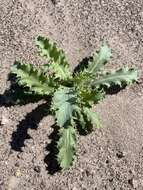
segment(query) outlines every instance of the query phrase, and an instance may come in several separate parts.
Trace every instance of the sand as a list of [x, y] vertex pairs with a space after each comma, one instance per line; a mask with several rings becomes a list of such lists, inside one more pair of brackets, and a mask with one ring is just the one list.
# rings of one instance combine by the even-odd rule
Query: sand
[[[0, 0], [0, 105], [0, 190], [11, 190], [9, 189], [22, 190], [128, 190], [132, 189], [143, 190], [143, 1], [141, 0], [85, 0], [32, 0]], [[9, 88], [10, 84], [7, 80], [11, 65], [18, 59], [37, 65], [43, 64], [43, 60], [38, 56], [34, 42], [35, 37], [39, 35], [44, 35], [56, 41], [65, 51], [71, 66], [73, 68], [84, 58], [90, 56], [92, 52], [100, 47], [102, 41], [105, 40], [113, 50], [113, 58], [110, 62], [110, 68], [118, 68], [122, 66], [129, 66], [136, 67], [140, 72], [140, 78], [139, 82], [115, 94], [107, 95], [104, 101], [93, 107], [97, 111], [102, 122], [102, 128], [97, 130], [86, 136], [79, 136], [77, 144], [77, 156], [73, 165], [70, 170], [57, 172], [53, 165], [48, 168], [48, 152], [46, 147], [50, 142], [50, 135], [53, 130], [51, 127], [53, 120], [52, 116], [47, 116], [41, 111], [48, 105], [41, 101], [19, 105], [9, 106], [5, 104], [5, 90]]]

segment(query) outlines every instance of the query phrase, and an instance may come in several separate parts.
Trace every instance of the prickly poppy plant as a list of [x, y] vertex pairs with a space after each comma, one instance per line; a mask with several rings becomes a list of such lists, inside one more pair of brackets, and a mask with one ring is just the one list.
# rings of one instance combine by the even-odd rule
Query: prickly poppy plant
[[57, 155], [57, 160], [61, 168], [66, 169], [71, 166], [75, 156], [76, 142], [76, 134], [80, 131], [84, 131], [85, 133], [91, 131], [94, 126], [98, 128], [101, 126], [100, 122], [96, 113], [91, 109], [93, 105], [97, 103], [104, 98], [105, 92], [105, 88], [107, 89], [115, 85], [119, 85], [119, 86], [132, 84], [132, 82], [137, 81], [137, 71], [133, 69], [125, 68], [109, 71], [111, 70], [105, 70], [104, 67], [110, 59], [112, 55], [111, 50], [104, 42], [99, 51], [94, 53], [89, 60], [87, 65], [83, 69], [76, 72], [71, 72], [70, 69], [69, 64], [65, 56], [64, 51], [58, 48], [57, 45], [50, 40], [46, 38], [39, 36], [36, 40], [36, 45], [38, 49], [39, 54], [47, 60], [47, 64], [41, 66], [41, 68], [36, 68], [31, 64], [26, 64], [16, 61], [12, 67], [11, 72], [16, 75], [17, 80], [18, 84], [24, 87], [28, 88], [30, 93], [39, 95], [45, 97], [51, 97], [51, 112], [55, 117], [55, 121], [57, 126], [59, 126], [59, 139], [57, 143], [58, 154]]

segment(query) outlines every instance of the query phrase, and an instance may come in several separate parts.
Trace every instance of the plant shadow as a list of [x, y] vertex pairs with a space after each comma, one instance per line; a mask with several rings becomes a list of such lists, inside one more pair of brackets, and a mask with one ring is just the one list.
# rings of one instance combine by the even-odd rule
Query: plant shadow
[[[37, 102], [42, 99], [46, 100], [46, 103], [41, 104], [36, 107], [36, 108], [26, 115], [24, 119], [20, 121], [18, 125], [17, 124], [17, 129], [12, 134], [10, 143], [11, 149], [18, 152], [22, 152], [22, 147], [26, 146], [25, 145], [25, 140], [28, 139], [32, 138], [28, 133], [29, 128], [30, 129], [37, 130], [39, 124], [43, 117], [48, 116], [46, 115], [51, 114], [50, 109], [51, 97], [43, 97], [28, 93], [28, 89], [22, 87], [17, 84], [16, 81], [15, 75], [9, 73], [8, 80], [10, 82], [10, 86], [8, 89], [7, 88], [3, 94], [0, 94], [0, 106], [11, 107], [9, 106], [20, 105], [25, 105], [29, 103], [33, 103]], [[44, 161], [47, 165], [46, 169], [47, 169], [49, 174], [53, 175], [56, 172], [60, 170], [60, 168], [57, 162], [56, 158], [57, 152], [56, 143], [59, 137], [58, 136], [58, 132], [59, 128], [55, 125], [54, 125], [52, 126], [51, 126], [54, 130], [52, 134], [49, 135], [50, 140], [51, 138], [51, 142], [48, 146], [47, 144], [46, 150], [50, 153], [45, 157]]]
[[77, 129], [78, 133], [83, 136], [85, 136], [89, 134], [93, 131], [93, 127], [92, 123], [87, 120], [86, 121], [86, 126], [83, 128], [78, 120], [77, 122], [76, 120], [76, 125], [78, 126]]
[[49, 152], [47, 156], [45, 156], [44, 162], [46, 163], [47, 167], [46, 169], [48, 170], [48, 173], [52, 175], [57, 172], [61, 170], [60, 166], [59, 165], [56, 158], [57, 158], [58, 151], [57, 146], [57, 142], [59, 139], [59, 127], [55, 124], [51, 126], [53, 128], [53, 132], [49, 135], [49, 139], [51, 139], [51, 143], [46, 146], [46, 151], [48, 151]]
[[8, 76], [8, 80], [10, 83], [10, 87], [8, 89], [7, 88], [3, 94], [0, 94], [0, 106], [11, 107], [9, 106], [18, 105], [16, 104], [20, 105], [24, 105], [29, 103], [33, 103], [38, 101], [44, 98], [39, 95], [36, 95], [32, 93], [28, 93], [28, 89], [23, 87], [19, 86], [16, 81], [15, 75], [14, 75], [10, 73]]
[[[45, 103], [42, 104], [37, 106], [32, 112], [28, 113], [24, 119], [20, 121], [18, 125], [17, 126], [17, 130], [13, 132], [10, 143], [11, 147], [11, 149], [18, 152], [22, 152], [22, 147], [26, 146], [25, 145], [24, 143], [26, 139], [28, 139], [32, 138], [28, 133], [28, 129], [30, 129], [37, 130], [38, 126], [38, 125], [43, 117], [48, 116], [46, 115], [51, 114], [49, 110], [49, 105], [51, 104]], [[59, 138], [58, 131], [59, 131], [59, 127], [54, 124], [54, 125], [50, 126], [53, 128], [53, 132], [49, 135], [49, 139], [51, 139], [51, 143], [47, 145], [46, 150], [47, 152], [48, 150], [48, 155], [45, 156], [44, 162], [45, 162], [47, 166], [46, 168], [48, 171], [48, 173], [52, 175], [57, 172], [61, 170], [61, 169], [56, 159], [56, 156], [58, 152], [57, 146], [57, 142]]]
[[126, 88], [126, 85], [123, 85], [121, 88], [119, 85], [115, 85], [113, 86], [109, 87], [111, 88], [103, 87], [103, 88], [105, 92], [106, 95], [112, 95], [116, 94], [122, 90]]
[[21, 152], [22, 151], [22, 147], [24, 147], [24, 141], [31, 138], [29, 134], [28, 133], [28, 129], [32, 129], [36, 130], [38, 127], [39, 122], [40, 122], [43, 117], [48, 115], [49, 111], [49, 105], [48, 103], [44, 103], [40, 105], [39, 105], [31, 112], [27, 114], [23, 120], [21, 120], [17, 126], [17, 130], [13, 132], [11, 139], [10, 145], [13, 150]]
[[79, 72], [83, 71], [84, 69], [88, 67], [89, 61], [93, 58], [91, 57], [86, 57], [74, 68], [73, 72], [73, 76], [74, 75]]

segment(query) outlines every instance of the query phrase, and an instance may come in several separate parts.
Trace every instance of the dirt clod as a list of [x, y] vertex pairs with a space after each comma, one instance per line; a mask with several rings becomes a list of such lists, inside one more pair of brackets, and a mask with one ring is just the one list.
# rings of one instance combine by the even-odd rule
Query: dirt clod
[[41, 169], [40, 170], [40, 166], [35, 166], [34, 169], [35, 172], [40, 173]]

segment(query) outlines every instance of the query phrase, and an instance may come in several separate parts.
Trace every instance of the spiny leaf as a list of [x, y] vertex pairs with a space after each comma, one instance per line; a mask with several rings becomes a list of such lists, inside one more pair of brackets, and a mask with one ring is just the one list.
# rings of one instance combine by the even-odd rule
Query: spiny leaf
[[95, 103], [98, 103], [101, 99], [102, 101], [105, 94], [103, 90], [99, 90], [93, 89], [95, 90], [88, 88], [90, 89], [85, 89], [80, 91], [80, 95], [81, 101], [85, 102], [88, 106], [88, 104], [91, 105]]
[[[89, 116], [88, 111], [87, 113], [86, 108], [88, 109], [90, 109], [84, 106], [83, 107], [77, 106], [76, 106], [75, 110], [76, 112], [76, 118], [74, 118], [77, 124], [79, 133], [84, 135], [87, 134], [92, 131], [93, 127], [94, 122], [95, 124], [95, 118], [92, 122], [91, 116]], [[96, 121], [97, 126], [99, 126], [99, 123]]]
[[71, 77], [71, 74], [69, 69], [69, 65], [67, 61], [65, 56], [64, 51], [58, 48], [57, 47], [56, 43], [54, 43], [48, 39], [40, 36], [36, 39], [36, 45], [38, 48], [38, 52], [39, 50], [40, 55], [46, 57], [50, 63], [49, 64], [51, 72], [53, 72], [54, 73], [56, 78], [60, 78], [60, 79], [64, 80]]
[[75, 152], [76, 139], [75, 130], [73, 126], [71, 125], [67, 126], [65, 128], [61, 128], [60, 131], [59, 136], [60, 134], [60, 138], [57, 147], [58, 145], [59, 152], [57, 158], [61, 168], [66, 169], [68, 169], [72, 164], [73, 159]]
[[97, 128], [100, 128], [101, 126], [100, 120], [99, 119], [97, 115], [98, 114], [94, 112], [90, 109], [86, 107], [83, 109], [83, 110], [86, 115], [88, 120], [92, 122], [92, 123], [96, 125]]
[[107, 45], [107, 44], [104, 43], [103, 46], [102, 45], [98, 53], [95, 53], [93, 56], [93, 60], [89, 62], [89, 66], [87, 70], [89, 73], [93, 73], [94, 74], [102, 68], [107, 62], [108, 61], [109, 61], [112, 55], [111, 50]]
[[76, 73], [76, 74], [73, 79], [75, 85], [80, 89], [85, 86], [85, 82], [89, 80], [91, 78], [91, 74], [86, 71], [86, 68], [85, 70], [80, 72], [81, 73]]
[[53, 73], [55, 78], [60, 78], [58, 79], [65, 80], [71, 78], [71, 74], [69, 70], [69, 67], [66, 65], [60, 64], [57, 62], [53, 62], [53, 63], [49, 65], [49, 70]]
[[73, 110], [74, 110], [74, 107], [76, 99], [74, 90], [72, 88], [64, 87], [63, 88], [59, 88], [54, 94], [52, 101], [52, 106], [55, 112], [58, 126], [62, 127], [68, 123], [71, 119]]
[[108, 44], [104, 43], [103, 46], [101, 46], [100, 50], [93, 55], [92, 60], [89, 61], [89, 63], [88, 68], [86, 68], [82, 71], [81, 72], [76, 74], [74, 78], [74, 80], [75, 84], [79, 85], [79, 88], [86, 86], [89, 86], [89, 82], [91, 79], [92, 75], [96, 75], [98, 71], [100, 71], [107, 62], [108, 61], [109, 61], [112, 55], [111, 50], [107, 45]]
[[61, 127], [63, 127], [68, 121], [69, 123], [71, 116], [72, 118], [73, 107], [69, 102], [65, 102], [64, 104], [60, 106], [58, 110], [56, 112], [57, 124]]
[[83, 131], [86, 127], [86, 123], [87, 125], [85, 118], [83, 114], [83, 112], [81, 108], [80, 106], [79, 108], [78, 104], [76, 107], [75, 105], [75, 111], [77, 115], [76, 116], [75, 118], [78, 122], [78, 119], [82, 128]]
[[38, 50], [41, 56], [44, 56], [50, 61], [58, 62], [60, 64], [68, 65], [68, 63], [65, 57], [65, 55], [63, 51], [64, 50], [62, 50], [58, 48], [57, 47], [56, 43], [52, 42], [50, 39], [40, 36], [38, 36], [35, 43], [36, 43], [36, 45], [38, 48]]
[[52, 81], [46, 77], [45, 76], [41, 71], [42, 70], [35, 70], [37, 69], [33, 68], [33, 65], [29, 64], [23, 64], [19, 62], [14, 62], [16, 63], [12, 66], [11, 71], [14, 75], [15, 73], [19, 84], [25, 87], [29, 87], [29, 89], [37, 94], [42, 95], [47, 95], [53, 92], [54, 88], [52, 85]]
[[120, 69], [116, 71], [112, 71], [109, 73], [107, 73], [98, 79], [96, 81], [95, 79], [91, 81], [92, 86], [96, 87], [100, 87], [102, 85], [109, 87], [114, 84], [115, 85], [119, 85], [121, 86], [123, 84], [130, 84], [135, 81], [137, 81], [138, 76], [137, 75], [137, 71], [133, 69], [123, 68], [125, 69]]

